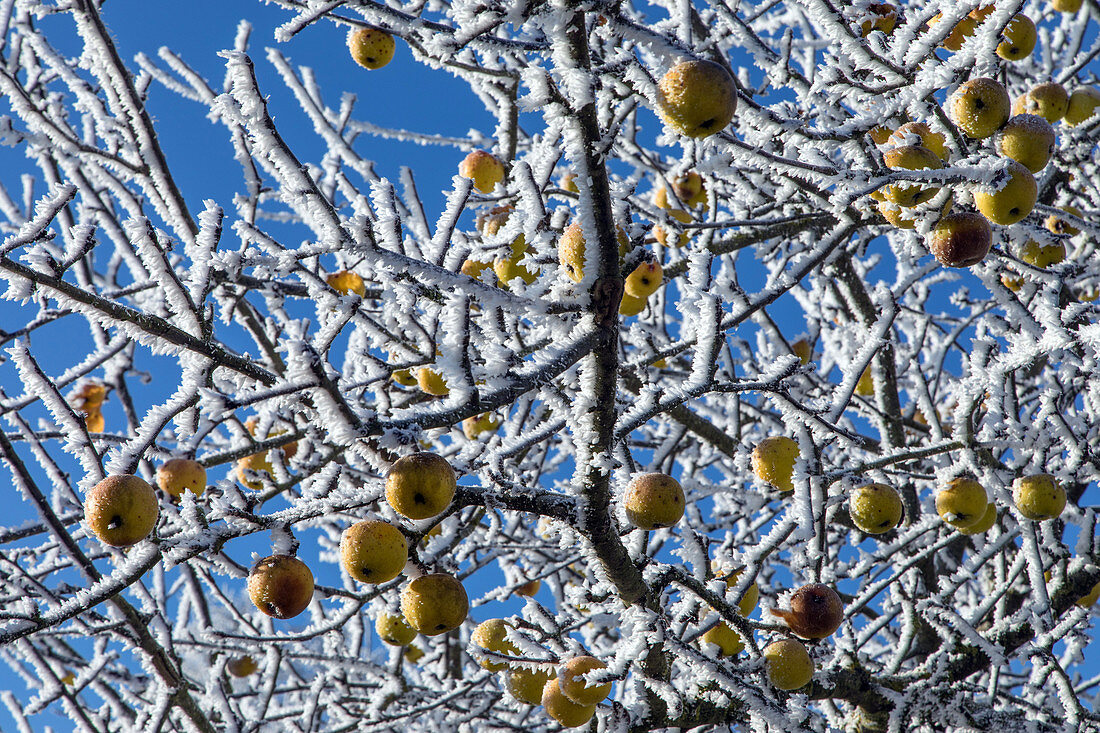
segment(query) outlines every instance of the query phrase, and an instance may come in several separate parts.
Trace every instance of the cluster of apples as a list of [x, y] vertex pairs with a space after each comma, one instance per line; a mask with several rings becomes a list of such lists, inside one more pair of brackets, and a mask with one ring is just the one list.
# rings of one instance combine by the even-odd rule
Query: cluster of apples
[[[978, 481], [968, 477], [960, 477], [951, 480], [936, 495], [936, 511], [944, 521], [968, 535], [983, 533], [992, 527], [997, 517], [997, 506], [989, 500], [985, 489]], [[1020, 514], [1028, 520], [1045, 521], [1059, 517], [1067, 504], [1067, 496], [1064, 488], [1053, 475], [1045, 473], [1020, 476], [1013, 483], [1013, 501]]]
[[83, 414], [86, 428], [89, 433], [102, 433], [105, 428], [105, 421], [102, 411], [102, 406], [107, 396], [107, 386], [101, 382], [95, 380], [82, 383], [71, 399], [71, 404], [74, 409]]
[[548, 715], [564, 727], [575, 727], [586, 724], [594, 715], [598, 704], [609, 696], [613, 683], [592, 680], [590, 674], [607, 668], [605, 663], [590, 655], [580, 655], [569, 658], [553, 668], [548, 664], [513, 661], [510, 657], [520, 658], [521, 650], [507, 637], [514, 627], [505, 619], [491, 619], [478, 624], [471, 637], [481, 666], [487, 670], [504, 673], [504, 687], [514, 699], [529, 705], [542, 706]]

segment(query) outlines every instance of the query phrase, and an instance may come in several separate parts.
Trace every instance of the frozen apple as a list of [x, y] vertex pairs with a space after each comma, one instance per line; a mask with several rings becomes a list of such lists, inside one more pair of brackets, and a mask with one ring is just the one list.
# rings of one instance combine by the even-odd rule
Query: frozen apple
[[589, 722], [596, 712], [596, 704], [585, 705], [574, 702], [564, 695], [560, 689], [558, 679], [551, 679], [545, 684], [542, 694], [541, 703], [547, 714], [565, 728], [579, 727]]
[[390, 469], [386, 483], [386, 500], [398, 514], [416, 520], [427, 519], [441, 514], [451, 502], [456, 488], [456, 478], [453, 470], [446, 460], [434, 453], [418, 452], [398, 459]]
[[425, 636], [433, 636], [445, 633], [459, 627], [466, 618], [469, 606], [468, 598], [464, 587], [454, 576], [443, 573], [433, 573], [416, 578], [409, 582], [401, 593], [401, 610], [408, 625]]
[[375, 630], [379, 637], [384, 643], [395, 646], [407, 646], [415, 639], [417, 632], [407, 623], [402, 615], [390, 613], [383, 613], [378, 616], [375, 623]]
[[182, 458], [174, 458], [167, 461], [158, 468], [156, 477], [159, 488], [174, 499], [178, 500], [182, 495], [184, 491], [190, 491], [200, 497], [206, 489], [206, 471], [202, 464], [192, 459]]
[[807, 639], [819, 639], [827, 637], [837, 630], [844, 619], [844, 607], [839, 595], [830, 587], [819, 582], [798, 588], [790, 599], [790, 610], [771, 609], [770, 613], [784, 620], [795, 634]]
[[[471, 642], [482, 650], [498, 655], [520, 655], [520, 650], [506, 637], [511, 625], [502, 619], [490, 619], [479, 624], [471, 635]], [[509, 663], [505, 661], [499, 661], [491, 656], [487, 655], [479, 659], [479, 664], [485, 669], [492, 671], [498, 671], [509, 668]]]
[[658, 99], [661, 115], [667, 126], [680, 134], [696, 138], [702, 138], [720, 131], [726, 127], [733, 118], [737, 104], [737, 90], [733, 79], [725, 68], [715, 62], [704, 60], [693, 60], [676, 64], [660, 80], [658, 86]]
[[930, 251], [941, 264], [950, 267], [970, 267], [982, 261], [988, 253], [992, 244], [992, 229], [987, 219], [980, 214], [972, 212], [956, 212], [943, 217], [937, 223], [928, 237], [928, 246]]
[[492, 192], [498, 184], [504, 179], [505, 171], [503, 163], [489, 152], [482, 150], [475, 150], [468, 154], [459, 165], [459, 174], [463, 177], [472, 180], [474, 186], [479, 192], [487, 194]]
[[1044, 473], [1017, 478], [1013, 484], [1013, 500], [1022, 515], [1033, 521], [1044, 521], [1058, 517], [1066, 507], [1067, 499], [1066, 491], [1053, 475]]
[[963, 477], [953, 479], [937, 493], [935, 501], [937, 512], [944, 521], [958, 528], [969, 528], [978, 523], [985, 515], [989, 502], [985, 489], [974, 479]]
[[379, 29], [373, 28], [359, 28], [349, 32], [347, 39], [347, 44], [352, 57], [359, 65], [371, 70], [376, 70], [385, 66], [392, 60], [395, 50], [395, 43], [392, 35]]
[[1011, 18], [1001, 35], [1003, 40], [999, 43], [996, 49], [998, 56], [1009, 61], [1018, 61], [1030, 55], [1036, 46], [1037, 34], [1035, 23], [1027, 16], [1019, 13]]
[[903, 510], [902, 498], [893, 487], [880, 483], [872, 483], [856, 488], [849, 497], [849, 512], [854, 524], [862, 531], [869, 534], [880, 534], [895, 528], [901, 521]]
[[287, 619], [295, 617], [304, 611], [312, 599], [314, 591], [314, 578], [308, 566], [298, 558], [287, 555], [272, 555], [258, 561], [249, 572], [247, 583], [248, 594], [254, 605], [266, 615], [280, 619]]
[[999, 151], [1002, 156], [1015, 160], [1023, 164], [1033, 173], [1039, 172], [1047, 165], [1055, 149], [1055, 133], [1049, 122], [1040, 116], [1029, 114], [1021, 114], [1010, 118], [998, 135], [997, 141]]
[[150, 535], [157, 524], [159, 508], [155, 492], [149, 484], [138, 476], [127, 474], [107, 476], [88, 491], [84, 504], [84, 516], [87, 527], [104, 544], [117, 547], [125, 547], [136, 544]]
[[979, 212], [991, 222], [1005, 226], [1015, 223], [1025, 218], [1032, 210], [1036, 202], [1038, 193], [1037, 184], [1030, 170], [1021, 163], [1009, 159], [1007, 168], [1008, 178], [996, 188], [992, 187], [974, 192], [974, 202]]
[[351, 577], [361, 582], [376, 584], [387, 582], [399, 576], [408, 559], [408, 543], [402, 532], [391, 524], [377, 520], [368, 520], [355, 523], [343, 531], [340, 544], [341, 565]]
[[624, 507], [628, 518], [632, 524], [642, 529], [651, 530], [673, 526], [683, 515], [685, 507], [685, 495], [679, 483], [672, 477], [662, 473], [646, 473], [633, 477], [625, 490]]
[[950, 115], [955, 124], [969, 137], [979, 139], [990, 137], [1006, 123], [1010, 114], [1011, 102], [1005, 87], [995, 79], [980, 77], [963, 83], [949, 100]]
[[752, 451], [751, 462], [754, 473], [759, 479], [772, 485], [783, 492], [789, 492], [794, 490], [792, 479], [794, 465], [800, 454], [799, 444], [787, 436], [773, 436], [763, 440]]
[[782, 639], [771, 644], [763, 650], [766, 674], [771, 685], [777, 689], [786, 691], [799, 689], [811, 681], [814, 671], [814, 665], [805, 646], [799, 641], [792, 639]]

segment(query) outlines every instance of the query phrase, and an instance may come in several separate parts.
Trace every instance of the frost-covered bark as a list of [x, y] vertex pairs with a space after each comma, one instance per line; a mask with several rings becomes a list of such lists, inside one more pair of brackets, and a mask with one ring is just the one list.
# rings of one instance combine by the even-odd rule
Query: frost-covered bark
[[[10, 671], [2, 701], [24, 730], [59, 714], [81, 730], [555, 730], [543, 709], [516, 701], [469, 638], [477, 621], [509, 617], [516, 669], [548, 670], [582, 652], [604, 660], [614, 687], [590, 730], [917, 731], [1100, 730], [1093, 609], [1077, 603], [1100, 582], [1100, 394], [1098, 118], [1055, 123], [1054, 157], [1037, 175], [1038, 204], [1020, 223], [994, 227], [993, 250], [972, 269], [947, 269], [929, 256], [928, 235], [946, 208], [973, 209], [973, 194], [1008, 180], [995, 138], [974, 141], [955, 125], [947, 97], [970, 77], [999, 78], [1013, 99], [1051, 80], [1072, 92], [1098, 83], [1100, 6], [1090, 0], [1076, 13], [1013, 0], [987, 10], [954, 52], [942, 45], [979, 4], [928, 0], [900, 4], [894, 26], [870, 31], [881, 5], [820, 0], [603, 3], [405, 2], [266, 0], [287, 18], [269, 39], [242, 21], [220, 79], [204, 79], [173, 49], [122, 59], [112, 38], [109, 3], [0, 1], [0, 140], [23, 166], [1, 174], [0, 459], [32, 520], [0, 522], [0, 655]], [[385, 29], [421, 63], [468, 83], [496, 123], [461, 138], [380, 127], [337, 80], [291, 64], [279, 45], [325, 27]], [[85, 493], [108, 474], [135, 473], [153, 481], [159, 464], [175, 456], [196, 457], [208, 471], [208, 490], [175, 502], [161, 492], [155, 533], [126, 551], [104, 546], [83, 522]], [[837, 588], [845, 606], [840, 630], [808, 646], [816, 670], [811, 684], [783, 693], [768, 683], [762, 649], [791, 632], [766, 610], [786, 607], [791, 589], [817, 581]], [[735, 78], [739, 110], [724, 131], [694, 140], [661, 125], [658, 79], [681, 60], [710, 60]], [[165, 154], [148, 103], [171, 96], [181, 112], [217, 122], [243, 178], [229, 201], [178, 183], [192, 161]], [[374, 620], [396, 610], [407, 579], [430, 571], [456, 574], [472, 599], [464, 626], [404, 648], [382, 644]], [[432, 144], [446, 167], [483, 148], [505, 163], [505, 179], [489, 194], [456, 174], [433, 213], [417, 195], [420, 171], [384, 178], [371, 157], [392, 138]], [[403, 521], [383, 498], [388, 467], [416, 449], [443, 455], [461, 477], [455, 500], [436, 520]], [[297, 554], [318, 579], [312, 603], [295, 621], [272, 621], [250, 603], [244, 582], [255, 554]], [[341, 531], [367, 517], [400, 526], [411, 552], [403, 577], [371, 587], [339, 569]], [[674, 527], [646, 532], [631, 526], [622, 503], [627, 482], [644, 471], [673, 474], [686, 490], [686, 514]], [[976, 477], [999, 513], [989, 531], [964, 535], [937, 515], [936, 495], [949, 479]], [[942, 169], [887, 167], [880, 133], [922, 121], [944, 140]], [[846, 499], [869, 480], [895, 487], [906, 509], [899, 527], [874, 536], [855, 528]], [[1032, 522], [1014, 505], [1014, 479], [1050, 472], [1069, 495], [1059, 518]], [[799, 442], [791, 494], [754, 477], [749, 455], [764, 438], [785, 435]], [[915, 180], [941, 189], [905, 229], [889, 224], [873, 193]], [[325, 152], [307, 160], [269, 109], [273, 97], [299, 105]], [[1035, 53], [1010, 63], [993, 52], [1013, 16], [1023, 10], [1040, 27]], [[660, 263], [664, 281], [638, 314], [624, 306], [624, 282], [645, 262]], [[720, 621], [739, 632], [745, 650], [725, 657], [701, 637]], [[575, 221], [585, 266], [571, 279], [557, 245]], [[79, 333], [94, 345], [86, 354], [55, 345], [56, 334]], [[1037, 262], [1028, 245], [1066, 248], [1063, 262]], [[762, 607], [742, 616], [737, 603], [755, 582]], [[238, 460], [267, 454], [266, 471], [240, 474]], [[409, 383], [418, 375], [445, 383], [442, 397]], [[340, 290], [330, 276], [346, 270], [363, 282]], [[493, 261], [534, 274], [506, 281]], [[230, 671], [247, 656], [259, 667], [243, 678]], [[283, 83], [260, 84], [261, 65]]]

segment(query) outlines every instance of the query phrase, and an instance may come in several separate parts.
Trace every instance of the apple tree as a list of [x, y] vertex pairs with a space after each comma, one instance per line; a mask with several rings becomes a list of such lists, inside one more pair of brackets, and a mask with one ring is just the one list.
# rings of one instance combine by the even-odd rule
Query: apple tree
[[[277, 0], [232, 4], [241, 15], [278, 13], [277, 23], [208, 28], [224, 41], [215, 78], [150, 32], [123, 44], [111, 29], [126, 5], [115, 0], [0, 1], [1, 280], [0, 458], [11, 480], [9, 515], [0, 527], [0, 655], [7, 668], [1, 699], [21, 732], [64, 720], [80, 731], [627, 730], [877, 731], [1100, 730], [1094, 616], [1100, 576], [1096, 505], [1100, 498], [1099, 5], [1093, 0], [850, 2], [795, 0], [666, 2]], [[454, 137], [432, 117], [413, 130], [378, 124], [379, 102], [350, 94], [361, 79], [419, 66], [468, 90], [490, 124]], [[212, 124], [238, 179], [213, 181], [163, 142], [169, 102], [173, 124]], [[388, 148], [409, 141], [430, 146], [433, 166], [398, 168]], [[319, 75], [310, 65], [336, 53], [346, 73]]]

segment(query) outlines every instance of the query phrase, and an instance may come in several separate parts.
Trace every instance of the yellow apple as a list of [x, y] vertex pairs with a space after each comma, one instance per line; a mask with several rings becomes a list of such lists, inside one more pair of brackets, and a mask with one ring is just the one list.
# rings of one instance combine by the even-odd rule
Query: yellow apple
[[435, 636], [458, 628], [466, 618], [469, 606], [468, 597], [462, 585], [454, 576], [443, 573], [433, 573], [413, 579], [401, 592], [401, 609], [407, 623], [418, 632], [427, 636]]
[[459, 175], [473, 181], [474, 188], [485, 194], [491, 193], [504, 178], [505, 170], [503, 163], [491, 153], [481, 150], [475, 150], [468, 154], [459, 165]]
[[505, 689], [512, 697], [529, 705], [537, 706], [542, 704], [542, 696], [545, 685], [552, 678], [552, 673], [541, 669], [532, 670], [528, 669], [513, 669], [505, 675]]
[[997, 509], [995, 504], [990, 501], [985, 512], [980, 520], [975, 524], [969, 527], [959, 527], [960, 534], [971, 535], [983, 534], [992, 528], [997, 518]]
[[1034, 521], [1044, 521], [1058, 517], [1066, 507], [1067, 498], [1065, 490], [1052, 474], [1037, 474], [1018, 478], [1013, 482], [1013, 498], [1017, 508], [1023, 516]]
[[481, 435], [488, 432], [494, 432], [499, 428], [501, 421], [495, 418], [492, 413], [482, 413], [481, 415], [474, 417], [467, 418], [462, 421], [462, 427], [463, 433], [468, 440], [476, 440]]
[[953, 479], [937, 493], [935, 501], [937, 512], [944, 521], [957, 528], [970, 528], [982, 520], [986, 514], [989, 503], [985, 489], [976, 480], [969, 478], [961, 477]]
[[948, 101], [951, 118], [958, 128], [968, 136], [975, 139], [983, 139], [991, 136], [1005, 124], [1009, 118], [1011, 105], [1008, 94], [1003, 85], [994, 79], [981, 77], [968, 81], [962, 85]]
[[658, 82], [658, 102], [661, 115], [667, 126], [680, 134], [696, 138], [702, 138], [720, 131], [726, 127], [733, 118], [737, 104], [737, 90], [733, 79], [725, 68], [718, 64], [707, 60], [693, 60], [676, 64]]
[[561, 693], [573, 702], [579, 705], [595, 705], [602, 701], [611, 693], [612, 682], [588, 684], [584, 676], [595, 670], [606, 669], [607, 665], [594, 657], [587, 655], [582, 655], [567, 660], [558, 670], [557, 679]]
[[389, 33], [376, 28], [360, 28], [350, 31], [347, 37], [347, 44], [352, 57], [358, 64], [368, 69], [374, 70], [384, 67], [392, 60], [395, 49], [395, 41]]
[[235, 677], [241, 678], [249, 676], [258, 670], [258, 663], [250, 656], [235, 657], [227, 662], [226, 668], [229, 673]]
[[416, 377], [416, 382], [420, 389], [427, 394], [435, 396], [444, 396], [448, 395], [450, 391], [444, 379], [439, 372], [427, 367], [423, 367], [417, 370]]
[[869, 365], [863, 371], [854, 389], [855, 394], [862, 396], [872, 396], [874, 393], [874, 385], [873, 376]]
[[1022, 163], [1033, 173], [1037, 173], [1046, 166], [1055, 150], [1055, 133], [1049, 122], [1040, 116], [1029, 114], [1022, 114], [1011, 117], [999, 134], [997, 140], [999, 152], [1004, 156]]
[[903, 505], [900, 495], [893, 487], [880, 483], [872, 483], [856, 488], [849, 498], [849, 512], [854, 524], [862, 531], [869, 534], [879, 534], [892, 530], [900, 523], [903, 513]]
[[803, 643], [793, 639], [782, 639], [771, 644], [763, 650], [763, 655], [767, 677], [771, 685], [780, 690], [795, 690], [805, 686], [813, 679], [814, 665]]
[[239, 482], [251, 490], [258, 491], [262, 489], [264, 484], [263, 476], [270, 477], [275, 469], [267, 451], [266, 451], [239, 458], [236, 463], [236, 475]]
[[[503, 655], [509, 655], [516, 656], [520, 654], [519, 648], [506, 638], [511, 625], [502, 619], [491, 619], [478, 624], [471, 636], [471, 642], [485, 651]], [[479, 663], [482, 668], [492, 671], [498, 671], [509, 668], [509, 663], [505, 661], [499, 661], [487, 656], [480, 659]]]
[[1017, 98], [1013, 110], [1014, 114], [1024, 113], [1037, 115], [1042, 117], [1052, 124], [1063, 118], [1068, 110], [1069, 96], [1063, 85], [1056, 82], [1047, 82], [1033, 87], [1026, 93]]
[[[1077, 235], [1081, 230], [1067, 220], [1056, 215], [1051, 215], [1045, 220], [1045, 225], [1048, 230], [1056, 234], [1062, 234], [1070, 236]], [[1066, 212], [1078, 218], [1082, 218], [1082, 213], [1080, 209], [1074, 206], [1061, 206], [1061, 210]]]
[[1036, 202], [1038, 190], [1034, 177], [1028, 168], [1017, 161], [1010, 160], [1007, 169], [1010, 178], [999, 189], [991, 191], [979, 190], [974, 192], [974, 202], [979, 212], [992, 222], [1002, 225], [1013, 224], [1025, 218], [1032, 210]]
[[635, 526], [645, 530], [651, 530], [673, 526], [683, 515], [685, 508], [685, 495], [679, 483], [671, 476], [661, 473], [646, 473], [633, 477], [625, 490], [624, 507], [629, 521]]
[[158, 468], [156, 476], [159, 488], [172, 498], [178, 500], [182, 495], [184, 491], [190, 491], [200, 497], [206, 489], [206, 472], [201, 463], [192, 459], [180, 458], [174, 458], [167, 461]]
[[1082, 6], [1084, 0], [1051, 0], [1051, 7], [1055, 10], [1064, 13], [1076, 13]]
[[739, 633], [733, 629], [725, 621], [721, 621], [709, 629], [700, 637], [701, 641], [718, 647], [720, 656], [735, 656], [745, 649], [745, 644]]
[[1077, 89], [1070, 95], [1066, 113], [1064, 119], [1068, 126], [1077, 126], [1091, 118], [1100, 104], [1100, 90], [1090, 86]]
[[640, 263], [624, 280], [624, 290], [626, 294], [640, 298], [647, 298], [659, 289], [663, 282], [663, 271], [660, 263], [654, 260]]
[[595, 714], [596, 705], [579, 705], [568, 698], [560, 691], [558, 679], [551, 679], [544, 686], [542, 693], [541, 703], [548, 715], [564, 727], [571, 728], [587, 724]]
[[621, 316], [634, 316], [642, 312], [645, 308], [647, 303], [647, 299], [637, 297], [624, 293], [620, 303], [619, 312]]
[[[883, 162], [891, 169], [917, 170], [943, 168], [942, 160], [931, 150], [920, 145], [906, 145], [886, 151]], [[889, 184], [883, 192], [887, 201], [902, 206], [910, 207], [931, 199], [939, 190], [939, 186], [915, 182]]]
[[1034, 22], [1024, 14], [1017, 14], [1011, 18], [1001, 35], [1003, 39], [997, 46], [996, 51], [1001, 58], [1011, 61], [1018, 61], [1030, 55], [1034, 49], [1037, 39], [1037, 32]]
[[433, 453], [417, 452], [398, 459], [390, 469], [386, 482], [386, 500], [399, 515], [416, 520], [427, 519], [441, 514], [451, 502], [457, 485], [454, 471], [445, 459]]
[[104, 544], [116, 547], [125, 547], [133, 545], [148, 537], [156, 526], [159, 510], [156, 494], [151, 486], [137, 475], [119, 474], [106, 477], [88, 491], [84, 504], [84, 518], [86, 526]]
[[787, 436], [774, 436], [765, 439], [754, 447], [751, 457], [751, 462], [754, 473], [759, 479], [772, 485], [783, 492], [789, 492], [794, 490], [792, 479], [794, 465], [801, 453], [797, 442]]
[[356, 523], [344, 530], [340, 543], [341, 564], [346, 572], [353, 578], [361, 582], [376, 584], [387, 582], [400, 575], [408, 559], [408, 545], [405, 536], [394, 526], [380, 520], [366, 520]]
[[913, 145], [922, 146], [930, 150], [943, 161], [947, 161], [951, 155], [946, 143], [946, 138], [944, 134], [933, 131], [926, 122], [910, 122], [902, 125], [889, 136], [887, 143], [893, 147], [901, 147]]
[[395, 646], [407, 646], [415, 639], [417, 632], [405, 621], [404, 617], [398, 614], [384, 613], [378, 616], [375, 623], [375, 628], [379, 637], [384, 643]]

